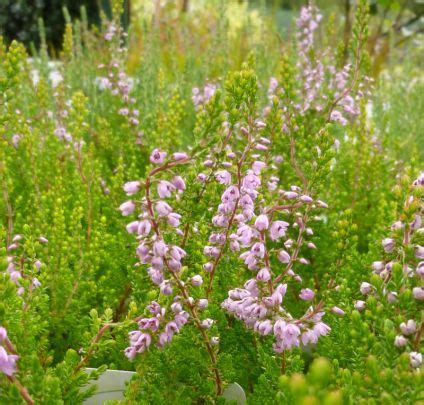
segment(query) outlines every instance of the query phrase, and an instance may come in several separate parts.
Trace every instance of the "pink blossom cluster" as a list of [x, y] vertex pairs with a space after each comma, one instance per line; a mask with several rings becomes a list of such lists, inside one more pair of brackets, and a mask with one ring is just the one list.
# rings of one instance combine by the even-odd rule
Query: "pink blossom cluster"
[[[421, 173], [411, 186], [411, 193], [406, 199], [404, 206], [404, 213], [411, 212], [411, 207], [415, 208], [415, 212], [410, 216], [405, 213], [404, 217], [411, 218], [407, 221], [396, 221], [391, 227], [392, 234], [382, 240], [382, 248], [385, 254], [384, 259], [372, 262], [372, 271], [382, 279], [383, 287], [382, 295], [389, 303], [394, 305], [398, 304], [398, 294], [409, 289], [413, 298], [418, 302], [424, 301], [424, 247], [415, 241], [415, 235], [421, 234], [424, 230], [423, 225], [424, 202], [422, 196], [415, 189], [424, 187], [424, 173]], [[420, 313], [418, 312], [415, 319], [407, 319], [399, 325], [400, 334], [397, 335], [394, 342], [395, 346], [399, 348], [413, 346], [421, 332], [422, 326]], [[373, 284], [363, 281], [360, 286], [360, 292], [363, 296], [376, 295], [378, 290]], [[401, 285], [396, 286], [392, 281], [392, 273], [394, 266], [400, 265], [402, 269], [402, 276]], [[412, 367], [419, 367], [422, 362], [421, 354], [416, 352], [410, 352], [411, 363]], [[365, 309], [367, 303], [363, 300], [355, 301], [355, 307], [359, 310]]]
[[203, 89], [204, 90], [199, 89], [198, 87], [194, 87], [192, 90], [192, 101], [195, 107], [198, 108], [203, 104], [207, 103], [213, 96], [215, 94], [217, 87], [215, 84], [210, 83], [206, 83]]
[[108, 90], [115, 97], [120, 100], [121, 104], [117, 112], [121, 116], [125, 118], [130, 126], [136, 130], [137, 134], [136, 143], [140, 145], [143, 133], [138, 130], [139, 124], [139, 110], [134, 107], [137, 99], [130, 94], [134, 86], [134, 79], [128, 76], [121, 64], [122, 54], [127, 50], [124, 46], [123, 39], [127, 34], [118, 30], [113, 22], [110, 22], [107, 27], [107, 31], [105, 35], [106, 41], [111, 42], [115, 36], [118, 40], [118, 46], [116, 50], [113, 43], [110, 44], [111, 58], [109, 62], [99, 64], [98, 68], [101, 72], [100, 76], [96, 78], [96, 83], [100, 90]]
[[[356, 117], [359, 113], [359, 100], [367, 94], [364, 83], [356, 83], [356, 69], [352, 69], [351, 65], [344, 66], [341, 70], [336, 70], [334, 58], [330, 56], [330, 52], [324, 52], [322, 60], [317, 58], [314, 53], [315, 43], [315, 33], [323, 17], [315, 6], [302, 7], [297, 23], [298, 30], [297, 35], [297, 42], [299, 59], [297, 65], [298, 74], [297, 81], [303, 85], [299, 95], [302, 101], [294, 106], [303, 116], [310, 109], [318, 112], [329, 110], [329, 121], [337, 122], [342, 125], [346, 125], [349, 117]], [[275, 78], [271, 79], [269, 92], [275, 93], [278, 86]], [[329, 59], [327, 63], [321, 62], [324, 58]], [[366, 83], [371, 81], [370, 77], [365, 79]]]
[[82, 139], [78, 140], [74, 138], [72, 134], [69, 131], [66, 122], [69, 116], [69, 109], [73, 107], [70, 100], [63, 102], [63, 100], [60, 100], [60, 95], [57, 91], [52, 95], [54, 95], [56, 103], [58, 107], [58, 111], [54, 114], [51, 110], [47, 112], [48, 118], [54, 121], [55, 128], [53, 134], [61, 141], [62, 141], [67, 149], [73, 149], [78, 155], [81, 151], [85, 143]]
[[[170, 342], [175, 333], [192, 318], [197, 328], [202, 330], [210, 328], [212, 321], [208, 319], [200, 320], [198, 312], [207, 307], [208, 302], [205, 298], [195, 299], [189, 294], [192, 288], [196, 289], [203, 284], [203, 278], [197, 274], [192, 276], [185, 280], [182, 279], [182, 262], [186, 254], [185, 250], [174, 241], [185, 235], [180, 228], [181, 215], [174, 211], [171, 205], [171, 199], [178, 201], [186, 187], [184, 179], [180, 176], [172, 173], [172, 169], [179, 165], [186, 164], [191, 160], [186, 153], [178, 152], [169, 156], [166, 152], [156, 149], [150, 154], [150, 161], [154, 167], [144, 181], [128, 181], [124, 186], [124, 191], [133, 198], [119, 206], [123, 215], [127, 216], [137, 212], [138, 219], [129, 223], [127, 227], [128, 232], [136, 235], [138, 243], [136, 251], [139, 261], [139, 265], [146, 265], [148, 274], [153, 284], [157, 286], [160, 294], [164, 297], [164, 301], [169, 302], [166, 297], [174, 296], [169, 310], [153, 301], [148, 308], [152, 316], [138, 320], [139, 329], [129, 333], [130, 345], [125, 352], [130, 359], [147, 349], [152, 344], [152, 339], [156, 338], [156, 346], [161, 347]], [[202, 333], [207, 345], [211, 346], [213, 341]], [[134, 199], [142, 193], [143, 194], [138, 200]], [[159, 173], [164, 176], [158, 178]]]
[[137, 100], [129, 94], [134, 85], [134, 80], [126, 74], [124, 70], [120, 66], [119, 61], [113, 60], [106, 66], [105, 64], [101, 64], [97, 67], [104, 72], [104, 76], [99, 77], [96, 79], [99, 87], [102, 90], [109, 90], [112, 95], [118, 97], [121, 101], [122, 104], [118, 111], [118, 114], [126, 118], [129, 125], [137, 128], [139, 124], [139, 110], [133, 107]]
[[13, 352], [13, 348], [8, 338], [6, 329], [0, 325], [0, 372], [4, 374], [9, 377], [13, 375], [16, 371], [17, 366], [16, 363], [19, 358], [20, 357]]
[[[275, 165], [267, 163], [271, 141], [260, 133], [266, 126], [262, 120], [256, 120], [251, 128], [240, 127], [235, 141], [245, 140], [244, 152], [232, 152], [230, 144], [227, 149], [227, 160], [216, 166], [211, 158], [204, 162], [205, 166], [215, 168], [214, 179], [224, 187], [216, 215], [212, 219], [212, 223], [217, 230], [210, 235], [209, 244], [204, 249], [204, 254], [210, 259], [202, 267], [209, 276], [209, 292], [212, 287], [213, 277], [224, 251], [228, 247], [233, 252], [238, 252], [239, 257], [254, 276], [245, 283], [244, 287], [231, 290], [227, 299], [222, 303], [222, 307], [262, 335], [274, 334], [276, 341], [274, 348], [277, 353], [303, 344], [316, 343], [319, 337], [328, 333], [329, 327], [320, 320], [325, 312], [321, 310], [322, 304], [309, 308], [303, 317], [295, 319], [286, 311], [282, 304], [288, 285], [280, 282], [283, 278], [301, 283], [302, 279], [293, 269], [294, 264], [306, 265], [310, 262], [299, 254], [302, 245], [315, 249], [313, 242], [307, 242], [303, 239], [313, 235], [312, 229], [306, 225], [307, 217], [299, 213], [302, 208], [323, 208], [327, 205], [320, 201], [315, 202], [312, 197], [302, 192], [301, 187], [293, 186], [288, 190], [279, 189], [279, 178], [271, 173], [269, 169], [276, 169]], [[306, 301], [313, 301], [315, 294], [310, 288], [301, 289], [299, 299]], [[271, 264], [271, 254], [285, 267], [283, 271], [273, 272]], [[296, 241], [288, 237], [289, 227], [298, 231], [298, 237]], [[277, 204], [269, 207], [263, 199], [264, 194]], [[284, 241], [283, 248], [275, 249], [275, 244]], [[277, 213], [285, 218], [274, 218]], [[292, 225], [287, 221], [294, 217]]]
[[125, 354], [130, 360], [134, 359], [137, 353], [141, 353], [148, 349], [152, 342], [152, 340], [156, 340], [156, 346], [160, 348], [171, 341], [174, 335], [180, 331], [181, 327], [188, 323], [189, 315], [183, 308], [177, 296], [170, 308], [170, 316], [168, 317], [167, 310], [153, 300], [147, 308], [152, 316], [139, 319], [138, 322], [139, 330], [134, 330], [129, 333], [130, 342], [130, 346], [125, 349]]
[[[23, 239], [23, 235], [17, 234], [12, 239], [12, 243], [8, 244], [7, 250], [11, 253], [7, 257], [7, 272], [10, 278], [15, 284], [17, 287], [17, 294], [21, 296], [25, 291], [25, 290], [20, 281], [24, 278], [31, 278], [29, 289], [32, 290], [41, 286], [41, 284], [37, 277], [33, 276], [33, 274], [26, 274], [24, 271], [24, 264], [30, 260], [35, 272], [39, 272], [42, 266], [42, 262], [36, 258], [31, 259], [23, 255], [13, 254], [21, 248], [21, 242]], [[40, 243], [46, 243], [49, 241], [44, 237], [40, 235], [39, 240]]]

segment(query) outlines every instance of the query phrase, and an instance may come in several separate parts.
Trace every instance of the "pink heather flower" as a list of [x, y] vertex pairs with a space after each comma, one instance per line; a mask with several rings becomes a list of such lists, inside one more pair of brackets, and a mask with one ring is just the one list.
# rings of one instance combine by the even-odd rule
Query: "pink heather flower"
[[270, 298], [270, 301], [267, 302], [273, 306], [280, 305], [282, 302], [287, 290], [287, 284], [279, 284], [275, 290], [274, 291]]
[[301, 300], [309, 301], [313, 299], [315, 295], [315, 294], [311, 289], [305, 288], [307, 289], [302, 289], [299, 295], [299, 298], [303, 299]]
[[278, 253], [278, 260], [282, 263], [289, 263], [290, 259], [290, 255], [284, 250], [280, 250]]
[[423, 301], [424, 299], [424, 287], [414, 287], [413, 290], [413, 295], [416, 300]]
[[203, 183], [204, 182], [205, 182], [207, 178], [206, 174], [202, 173], [199, 173], [197, 177], [197, 180]]
[[128, 224], [127, 223], [126, 229], [129, 234], [138, 232], [139, 225], [139, 221], [134, 221]]
[[216, 172], [215, 177], [216, 179], [220, 184], [229, 185], [231, 184], [231, 175], [228, 171], [224, 170], [223, 170]]
[[393, 303], [397, 301], [397, 296], [398, 296], [397, 292], [389, 292], [387, 295], [387, 299], [389, 303]]
[[331, 310], [334, 314], [342, 316], [345, 315], [345, 311], [344, 311], [340, 308], [336, 306], [333, 306], [331, 309]]
[[394, 239], [390, 238], [386, 238], [382, 240], [382, 244], [383, 248], [386, 253], [389, 253], [393, 251], [395, 246], [395, 242]]
[[196, 275], [191, 278], [191, 284], [196, 287], [198, 287], [203, 284], [203, 280], [201, 276], [200, 275]]
[[423, 261], [419, 263], [416, 269], [416, 272], [417, 274], [420, 278], [424, 278], [424, 261]]
[[154, 164], [162, 164], [167, 155], [167, 153], [165, 152], [163, 152], [158, 149], [154, 149], [150, 156], [150, 162]]
[[424, 259], [424, 246], [417, 245], [415, 248], [415, 254], [416, 258], [420, 259]]
[[385, 267], [385, 263], [381, 261], [375, 261], [374, 263], [373, 261], [371, 268], [372, 266], [373, 271], [377, 274], [381, 273], [381, 271], [383, 271]]
[[287, 229], [289, 225], [287, 222], [283, 221], [275, 221], [271, 224], [270, 231], [270, 238], [275, 241], [282, 237], [284, 237], [286, 233]]
[[176, 213], [171, 213], [167, 216], [168, 222], [169, 224], [174, 227], [178, 227], [180, 224], [181, 215], [180, 215]]
[[119, 209], [121, 212], [123, 216], [127, 216], [134, 212], [135, 208], [135, 204], [131, 201], [127, 201], [120, 205]]
[[[146, 219], [139, 222], [138, 221], [137, 233], [140, 235], [146, 236], [150, 233], [152, 226], [150, 220], [149, 220]], [[129, 225], [131, 225], [130, 223]], [[137, 224], [137, 221], [136, 222]]]
[[321, 208], [328, 208], [328, 204], [327, 204], [324, 202], [320, 200], [317, 200], [317, 205]]
[[254, 174], [258, 175], [262, 172], [260, 171], [265, 168], [267, 164], [261, 161], [254, 161], [254, 163], [252, 165], [252, 169], [254, 173]]
[[160, 198], [164, 198], [171, 197], [173, 191], [175, 191], [175, 188], [173, 184], [165, 180], [161, 180], [158, 184], [157, 189], [158, 194]]
[[319, 336], [312, 330], [308, 330], [301, 334], [301, 340], [303, 345], [306, 346], [309, 344], [316, 344], [318, 341]]
[[154, 284], [159, 285], [164, 281], [164, 277], [163, 272], [152, 267], [148, 269], [148, 274], [151, 280]]
[[210, 272], [212, 271], [214, 267], [213, 263], [209, 262], [206, 263], [202, 266], [203, 268], [206, 272]]
[[48, 243], [48, 241], [44, 236], [40, 236], [38, 240], [39, 240], [39, 242], [44, 244]]
[[208, 307], [208, 303], [209, 304], [207, 299], [199, 299], [197, 303], [198, 308], [200, 309], [204, 309]]
[[188, 155], [186, 153], [182, 152], [177, 152], [172, 155], [172, 156], [175, 161], [179, 161], [184, 160], [188, 158]]
[[132, 359], [133, 361], [137, 354], [137, 353], [136, 349], [133, 347], [127, 347], [124, 351], [125, 356], [131, 361]]
[[41, 261], [40, 260], [36, 260], [34, 263], [34, 266], [38, 269], [36, 270], [40, 270], [40, 269], [42, 265]]
[[7, 376], [12, 376], [16, 371], [16, 363], [19, 358], [19, 356], [15, 355], [9, 355], [6, 351], [1, 345], [0, 348], [0, 372], [1, 372]]
[[422, 354], [417, 352], [410, 352], [410, 364], [412, 368], [419, 368], [422, 364]]
[[330, 331], [331, 329], [329, 326], [322, 322], [317, 322], [315, 326], [313, 328], [314, 332], [319, 336], [323, 336], [327, 335]]
[[422, 222], [421, 215], [417, 214], [416, 214], [413, 221], [410, 224], [411, 230], [415, 231], [421, 228], [422, 224]]
[[155, 241], [153, 245], [153, 253], [155, 256], [164, 257], [168, 251], [169, 250], [167, 245], [166, 244], [163, 240], [159, 239], [160, 240]]
[[252, 173], [248, 173], [243, 179], [242, 184], [243, 187], [248, 190], [253, 190], [257, 189], [261, 184], [261, 181], [259, 177]]
[[217, 346], [218, 345], [220, 341], [219, 337], [215, 337], [217, 336], [211, 338], [211, 343], [213, 346]]
[[151, 263], [153, 269], [158, 270], [162, 270], [164, 265], [164, 261], [163, 261], [162, 257], [159, 256], [157, 257], [152, 258]]
[[287, 199], [289, 199], [289, 200], [298, 198], [298, 193], [291, 191], [287, 191], [289, 192], [284, 192], [283, 196]]
[[286, 324], [286, 322], [284, 326], [280, 325], [277, 329], [277, 332], [274, 326], [274, 334], [280, 339], [284, 342], [284, 344], [288, 349], [299, 345], [299, 337], [301, 332], [300, 331], [299, 327], [293, 324]]
[[417, 326], [414, 320], [411, 319], [406, 322], [406, 323], [404, 322], [400, 324], [400, 328], [402, 333], [407, 336], [415, 333], [417, 329]]
[[163, 201], [159, 201], [155, 204], [155, 208], [159, 216], [166, 216], [172, 212], [172, 208], [165, 202]]
[[202, 320], [201, 324], [202, 328], [206, 329], [210, 329], [212, 326], [214, 322], [212, 319], [208, 318], [207, 318], [203, 320]]
[[266, 282], [270, 280], [271, 279], [271, 275], [268, 269], [269, 268], [262, 268], [257, 274], [256, 279], [259, 281]]
[[140, 190], [140, 185], [142, 184], [138, 181], [132, 181], [125, 183], [123, 188], [125, 192], [126, 192], [128, 196], [132, 195], [136, 193]]
[[258, 216], [255, 221], [255, 226], [259, 231], [263, 231], [269, 228], [269, 220], [267, 216], [268, 215], [262, 214]]
[[182, 177], [178, 176], [175, 176], [172, 181], [172, 183], [176, 189], [180, 191], [184, 191], [186, 189], [186, 185]]
[[310, 203], [314, 201], [313, 200], [310, 196], [306, 195], [302, 195], [300, 198], [301, 201], [306, 203]]
[[169, 281], [166, 280], [162, 282], [159, 287], [160, 287], [160, 291], [163, 295], [168, 296], [170, 296], [173, 292], [173, 290], [171, 284], [170, 285]]
[[395, 338], [394, 345], [399, 348], [404, 347], [407, 345], [408, 341], [403, 335], [397, 335]]
[[366, 282], [362, 282], [360, 287], [360, 291], [362, 295], [366, 295], [373, 291], [373, 287], [374, 288], [371, 284]]
[[257, 332], [263, 336], [269, 335], [273, 330], [273, 326], [270, 320], [268, 319], [265, 320], [256, 322], [254, 328]]
[[356, 300], [354, 305], [355, 307], [355, 309], [359, 310], [357, 311], [362, 311], [364, 310], [366, 306], [366, 302], [361, 300]]

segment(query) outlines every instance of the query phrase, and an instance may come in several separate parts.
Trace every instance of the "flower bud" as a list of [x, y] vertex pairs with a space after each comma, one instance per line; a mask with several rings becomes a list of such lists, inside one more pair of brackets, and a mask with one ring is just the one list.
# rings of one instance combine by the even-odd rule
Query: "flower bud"
[[407, 345], [408, 341], [403, 335], [398, 335], [395, 337], [394, 344], [395, 346], [399, 348]]
[[196, 275], [191, 278], [191, 284], [196, 287], [197, 287], [203, 284], [203, 280], [201, 276], [200, 275]]

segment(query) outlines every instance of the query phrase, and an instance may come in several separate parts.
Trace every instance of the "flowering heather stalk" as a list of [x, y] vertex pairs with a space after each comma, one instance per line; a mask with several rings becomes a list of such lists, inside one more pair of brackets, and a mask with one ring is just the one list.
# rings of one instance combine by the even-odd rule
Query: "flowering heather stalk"
[[[244, 250], [239, 256], [250, 271], [254, 273], [254, 277], [248, 280], [243, 287], [229, 291], [228, 298], [222, 303], [222, 307], [244, 322], [247, 326], [262, 335], [274, 334], [276, 341], [273, 347], [275, 352], [279, 353], [300, 345], [315, 344], [320, 336], [327, 334], [330, 328], [320, 320], [324, 314], [322, 302], [310, 307], [302, 317], [295, 319], [282, 305], [288, 286], [287, 282], [292, 279], [299, 283], [303, 279], [293, 271], [294, 264], [306, 265], [310, 261], [299, 256], [305, 235], [313, 235], [312, 229], [306, 227], [307, 212], [313, 207], [326, 206], [320, 202], [314, 202], [313, 198], [303, 193], [299, 187], [293, 186], [287, 191], [278, 188], [279, 179], [266, 171], [269, 164], [261, 158], [260, 153], [270, 149], [270, 140], [261, 136], [257, 128], [252, 129], [252, 133], [242, 128], [247, 138], [247, 146], [239, 161], [235, 175], [237, 183], [229, 186], [222, 195], [219, 213], [214, 219], [214, 224], [226, 228], [226, 235], [234, 221], [236, 231], [229, 235], [230, 248], [233, 252]], [[300, 299], [307, 301], [313, 300], [315, 293], [310, 289], [303, 289], [300, 294]], [[286, 235], [290, 226], [298, 229], [298, 237], [296, 243]], [[222, 178], [231, 179], [230, 173], [223, 176], [221, 172], [218, 181], [228, 185], [230, 181], [224, 182]], [[274, 270], [273, 263], [281, 263], [286, 266], [282, 271]], [[213, 241], [226, 240], [219, 234], [212, 234]], [[275, 244], [285, 239], [284, 248], [279, 250]], [[214, 256], [214, 247], [206, 247], [206, 253]], [[258, 120], [256, 127], [264, 128], [265, 124]], [[216, 259], [210, 266], [212, 270], [216, 270]], [[270, 200], [258, 199], [259, 195], [267, 196]], [[314, 243], [308, 242], [308, 248], [315, 248]], [[252, 149], [259, 153], [249, 156]], [[303, 215], [298, 211], [302, 208], [306, 209]], [[216, 258], [220, 257], [219, 252], [215, 252]], [[285, 217], [275, 219], [278, 214]], [[246, 165], [249, 169], [241, 165], [240, 161]], [[279, 201], [274, 205], [270, 205], [273, 201]]]
[[121, 28], [119, 24], [115, 21], [110, 21], [107, 26], [107, 31], [104, 37], [109, 46], [110, 58], [108, 62], [99, 64], [98, 67], [102, 75], [96, 78], [97, 87], [102, 91], [108, 90], [120, 103], [117, 113], [126, 119], [128, 125], [131, 130], [136, 132], [135, 144], [141, 144], [143, 132], [138, 130], [139, 126], [139, 110], [133, 106], [136, 104], [136, 98], [131, 95], [131, 91], [134, 86], [134, 79], [128, 76], [122, 62], [127, 52], [125, 45], [125, 39], [127, 35]]
[[[337, 122], [344, 126], [349, 122], [345, 115], [354, 118], [359, 115], [359, 101], [365, 95], [363, 82], [358, 84], [359, 69], [361, 61], [361, 56], [360, 52], [363, 44], [362, 38], [358, 38], [353, 73], [351, 65], [345, 65], [340, 71], [335, 67], [336, 63], [328, 48], [322, 57], [331, 60], [325, 64], [315, 57], [314, 51], [315, 43], [314, 33], [319, 27], [322, 17], [317, 8], [311, 5], [302, 8], [297, 23], [298, 29], [297, 40], [299, 60], [296, 67], [298, 71], [297, 81], [304, 84], [300, 94], [300, 103], [294, 106], [303, 116], [309, 109], [318, 112], [327, 111], [329, 122]], [[273, 94], [278, 86], [273, 84]], [[365, 81], [370, 82], [371, 78], [365, 77]], [[359, 30], [359, 36], [363, 35], [363, 31]], [[352, 80], [348, 79], [352, 73]]]
[[[404, 204], [402, 215], [391, 227], [392, 234], [382, 240], [382, 247], [385, 255], [381, 260], [373, 262], [372, 267], [373, 273], [379, 276], [373, 278], [371, 282], [361, 282], [360, 291], [363, 296], [377, 296], [379, 300], [393, 307], [405, 320], [398, 325], [398, 334], [394, 341], [394, 345], [399, 348], [404, 348], [410, 352], [410, 367], [417, 368], [422, 365], [421, 342], [423, 331], [423, 326], [421, 314], [422, 303], [424, 299], [424, 248], [422, 244], [424, 203], [424, 173], [421, 173], [413, 183]], [[355, 305], [360, 310], [364, 309], [367, 304], [363, 301], [357, 301]], [[405, 304], [405, 297], [409, 297]]]
[[[152, 317], [141, 318], [138, 322], [139, 329], [129, 333], [130, 345], [125, 351], [126, 356], [130, 359], [149, 348], [154, 341], [158, 347], [162, 347], [171, 341], [175, 333], [179, 333], [182, 327], [191, 319], [202, 337], [211, 362], [215, 380], [217, 396], [222, 393], [222, 382], [217, 366], [217, 359], [213, 341], [205, 331], [211, 327], [213, 321], [209, 319], [200, 320], [199, 311], [207, 307], [208, 303], [207, 299], [194, 299], [190, 293], [191, 288], [198, 288], [203, 282], [201, 275], [195, 275], [184, 282], [182, 278], [182, 261], [187, 253], [179, 246], [173, 242], [180, 237], [184, 237], [184, 233], [179, 227], [182, 217], [164, 200], [171, 198], [175, 193], [175, 199], [179, 199], [186, 186], [183, 178], [177, 175], [167, 179], [163, 177], [158, 180], [158, 175], [169, 174], [177, 166], [189, 163], [190, 159], [185, 153], [174, 153], [168, 160], [166, 152], [155, 149], [150, 156], [150, 162], [157, 167], [151, 170], [144, 182], [133, 181], [125, 184], [124, 189], [128, 195], [137, 195], [142, 189], [144, 194], [140, 201], [128, 201], [119, 207], [123, 215], [131, 215], [138, 206], [140, 210], [139, 219], [128, 224], [127, 228], [128, 232], [136, 234], [138, 242], [137, 253], [141, 264], [149, 264], [148, 273], [152, 281], [158, 288], [165, 301], [169, 303], [167, 297], [174, 296], [168, 307], [153, 300], [147, 308]], [[176, 287], [178, 295], [173, 292]], [[156, 191], [152, 188], [156, 184]]]
[[17, 387], [22, 397], [26, 402], [28, 404], [34, 404], [34, 401], [31, 397], [27, 390], [14, 375], [17, 371], [17, 367], [16, 363], [19, 358], [13, 345], [8, 338], [6, 329], [0, 325], [0, 372], [4, 374], [9, 381]]
[[[10, 254], [7, 258], [7, 272], [10, 278], [15, 284], [17, 288], [17, 294], [21, 296], [25, 293], [25, 289], [20, 280], [26, 279], [30, 279], [29, 288], [29, 292], [41, 286], [40, 282], [34, 274], [39, 272], [42, 266], [42, 262], [35, 257], [28, 257], [23, 250], [22, 242], [24, 238], [22, 235], [18, 234], [12, 238], [12, 243], [8, 245], [7, 249]], [[47, 243], [48, 241], [45, 237], [41, 236], [39, 239], [40, 243]]]

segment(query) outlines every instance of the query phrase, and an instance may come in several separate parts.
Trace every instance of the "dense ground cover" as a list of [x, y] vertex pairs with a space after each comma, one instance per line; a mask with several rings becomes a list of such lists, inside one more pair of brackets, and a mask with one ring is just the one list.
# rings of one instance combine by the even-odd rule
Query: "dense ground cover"
[[[269, 14], [231, 3], [226, 7], [204, 6], [184, 14], [172, 6], [144, 11], [126, 35], [120, 26], [120, 3], [114, 3], [114, 20], [103, 20], [102, 28], [89, 28], [85, 19], [67, 22], [60, 59], [51, 60], [41, 29], [41, 50], [30, 57], [24, 47], [16, 42], [0, 45], [0, 110], [1, 252], [3, 270], [0, 279], [0, 403], [80, 403], [93, 392], [80, 389], [107, 368], [138, 371], [125, 392], [128, 403], [226, 403], [221, 395], [228, 383], [239, 382], [251, 404], [417, 403], [424, 400], [421, 364], [424, 257], [423, 202], [423, 80], [419, 60], [420, 43], [408, 49], [410, 57], [395, 66], [387, 63], [381, 75], [373, 77], [374, 58], [368, 53], [369, 17], [365, 1], [357, 5], [350, 41], [339, 41], [341, 27], [337, 17], [310, 7], [304, 7], [284, 37]], [[86, 366], [99, 368], [89, 376], [83, 371]]]

